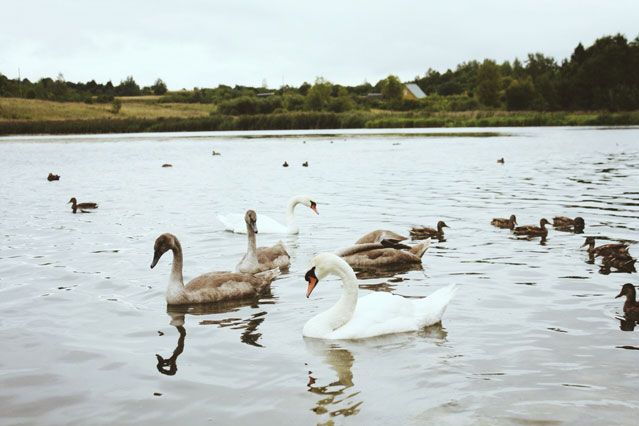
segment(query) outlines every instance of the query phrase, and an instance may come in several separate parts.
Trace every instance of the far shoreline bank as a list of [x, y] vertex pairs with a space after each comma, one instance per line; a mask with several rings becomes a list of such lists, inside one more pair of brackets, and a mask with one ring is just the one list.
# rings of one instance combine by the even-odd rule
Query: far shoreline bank
[[[126, 118], [54, 120], [10, 120], [0, 121], [0, 136], [73, 135], [137, 133], [259, 131], [347, 130], [364, 129], [425, 129], [418, 135], [423, 137], [444, 135], [427, 131], [427, 129], [464, 128], [545, 127], [589, 127], [598, 126], [619, 127], [639, 125], [639, 111], [620, 112], [529, 112], [474, 111], [462, 113], [434, 113], [430, 114], [353, 112], [345, 113], [309, 112], [236, 116], [228, 116], [215, 114], [207, 117], [179, 118], [164, 117], [156, 118]], [[476, 136], [481, 137], [503, 135], [479, 130], [475, 132], [462, 132], [459, 136]], [[445, 135], [451, 137], [458, 134], [453, 131]]]

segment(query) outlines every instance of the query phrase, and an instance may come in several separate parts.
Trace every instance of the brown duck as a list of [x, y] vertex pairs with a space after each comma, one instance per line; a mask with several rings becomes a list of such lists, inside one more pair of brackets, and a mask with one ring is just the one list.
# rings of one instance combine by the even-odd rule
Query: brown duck
[[561, 231], [568, 232], [583, 233], [585, 226], [585, 220], [581, 217], [575, 217], [574, 219], [567, 217], [563, 216], [553, 217], [553, 226], [556, 230]]
[[585, 241], [582, 247], [588, 246], [588, 253], [591, 258], [601, 256], [605, 257], [611, 255], [615, 255], [624, 254], [628, 255], [628, 245], [624, 243], [615, 243], [607, 244], [595, 247], [595, 237], [590, 236], [586, 237]]
[[60, 176], [52, 173], [49, 173], [47, 180], [51, 182], [52, 181], [58, 181], [60, 180]]
[[410, 233], [411, 239], [418, 240], [430, 238], [435, 238], [439, 240], [444, 240], [444, 233], [443, 228], [448, 227], [443, 220], [437, 223], [437, 229], [429, 227], [415, 227], [411, 228]]
[[512, 230], [515, 235], [526, 235], [532, 237], [542, 237], [542, 240], [546, 238], [548, 231], [545, 227], [545, 225], [551, 225], [544, 217], [540, 221], [540, 225], [538, 226], [531, 225], [516, 227]]
[[504, 218], [496, 218], [492, 219], [491, 224], [492, 225], [499, 228], [513, 230], [516, 224], [517, 224], [516, 220], [516, 216], [513, 214], [508, 219]]
[[622, 286], [621, 292], [615, 297], [618, 298], [626, 295], [626, 300], [623, 308], [625, 314], [630, 314], [639, 315], [639, 304], [636, 300], [636, 290], [633, 284], [627, 283]]
[[631, 273], [636, 272], [635, 266], [636, 260], [627, 254], [617, 254], [615, 255], [608, 255], [602, 259], [602, 263], [600, 267], [600, 273], [604, 274], [608, 274], [611, 272], [611, 268], [615, 268], [619, 272]]
[[79, 210], [83, 213], [87, 213], [86, 209], [87, 210], [96, 209], [98, 208], [98, 204], [92, 202], [78, 203], [75, 197], [74, 197], [70, 199], [70, 200], [67, 204], [71, 203], [72, 205], [72, 210], [74, 214]]

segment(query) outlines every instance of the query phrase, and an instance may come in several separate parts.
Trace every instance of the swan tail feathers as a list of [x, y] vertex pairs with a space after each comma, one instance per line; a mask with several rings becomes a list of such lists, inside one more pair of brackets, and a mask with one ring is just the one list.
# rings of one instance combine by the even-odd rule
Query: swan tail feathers
[[281, 275], [280, 267], [276, 267], [276, 268], [254, 274], [254, 276], [265, 280], [269, 282], [273, 280]]
[[410, 252], [420, 258], [421, 258], [428, 249], [430, 246], [431, 240], [429, 237], [428, 239], [421, 243], [416, 245], [409, 250]]
[[453, 284], [446, 287], [439, 289], [424, 299], [418, 301], [417, 314], [420, 327], [426, 327], [440, 322], [447, 307], [457, 291], [457, 284]]

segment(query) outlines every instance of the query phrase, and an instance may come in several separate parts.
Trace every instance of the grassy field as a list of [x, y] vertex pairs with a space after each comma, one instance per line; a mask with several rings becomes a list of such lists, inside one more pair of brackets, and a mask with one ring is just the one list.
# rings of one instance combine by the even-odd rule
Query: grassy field
[[597, 126], [639, 125], [639, 111], [613, 113], [603, 112], [470, 111], [462, 112], [425, 112], [353, 111], [340, 113], [304, 111], [238, 116], [215, 114], [215, 106], [210, 104], [184, 103], [159, 103], [157, 97], [149, 97], [121, 98], [122, 108], [117, 114], [113, 114], [111, 104], [89, 104], [74, 102], [66, 103], [10, 98], [0, 98], [0, 135], [37, 134], [76, 134], [99, 133], [253, 130], [338, 129], [371, 128], [497, 127], [545, 126]]
[[89, 104], [78, 102], [56, 102], [32, 99], [10, 98], [0, 98], [0, 121], [33, 120], [41, 121], [64, 120], [126, 119], [136, 118], [143, 119], [172, 118], [188, 118], [207, 117], [214, 108], [212, 105], [200, 104], [187, 104], [157, 103], [159, 97], [150, 96], [146, 97], [121, 97], [122, 107], [116, 115], [111, 112], [111, 103], [103, 104]]

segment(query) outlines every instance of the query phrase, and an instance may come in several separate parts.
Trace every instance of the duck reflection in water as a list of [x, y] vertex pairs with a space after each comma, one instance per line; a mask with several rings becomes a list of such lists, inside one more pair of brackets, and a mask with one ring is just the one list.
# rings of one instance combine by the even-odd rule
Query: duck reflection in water
[[[236, 301], [206, 305], [167, 305], [167, 313], [171, 318], [170, 325], [176, 326], [179, 336], [177, 345], [170, 358], [156, 354], [157, 363], [156, 368], [161, 374], [170, 375], [175, 375], [178, 369], [177, 360], [184, 350], [184, 345], [187, 333], [184, 324], [186, 315], [207, 315], [237, 312], [243, 307], [250, 307], [257, 310], [260, 301], [254, 300]], [[258, 331], [258, 326], [266, 319], [266, 311], [261, 311], [251, 315], [248, 319], [233, 317], [224, 318], [219, 320], [203, 320], [198, 323], [202, 325], [216, 325], [222, 328], [228, 327], [235, 330], [243, 330], [240, 335], [240, 342], [257, 347], [263, 347], [258, 341], [262, 335]], [[273, 303], [273, 301], [266, 299], [260, 303]], [[270, 298], [270, 294], [265, 295]]]

